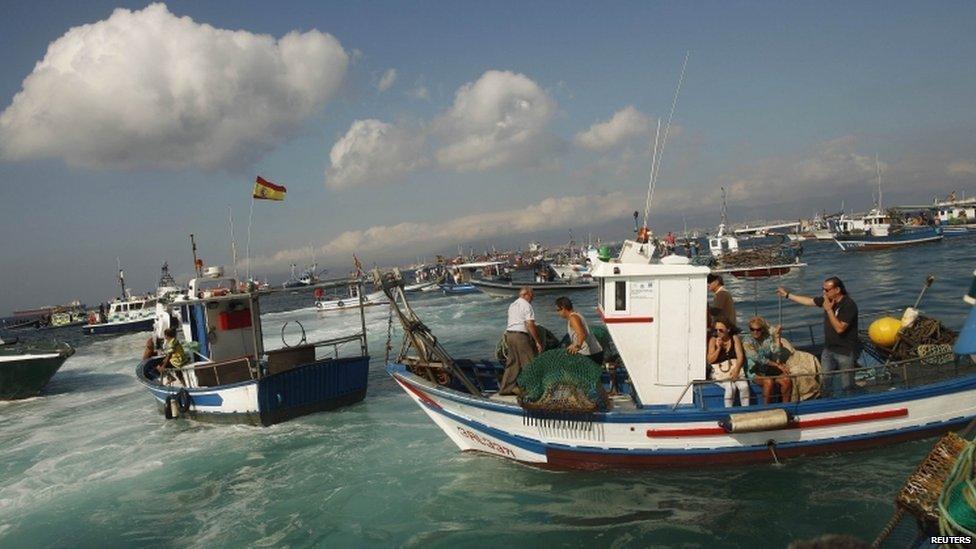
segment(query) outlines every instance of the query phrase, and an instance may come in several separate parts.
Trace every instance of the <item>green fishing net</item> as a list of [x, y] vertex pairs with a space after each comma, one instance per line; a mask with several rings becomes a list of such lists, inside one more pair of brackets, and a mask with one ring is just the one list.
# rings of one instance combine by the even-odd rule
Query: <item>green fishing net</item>
[[518, 378], [517, 382], [522, 391], [519, 402], [526, 408], [553, 411], [576, 411], [581, 412], [607, 410], [607, 398], [601, 381], [602, 367], [589, 358], [581, 355], [568, 354], [565, 349], [560, 348], [544, 352], [523, 368]]

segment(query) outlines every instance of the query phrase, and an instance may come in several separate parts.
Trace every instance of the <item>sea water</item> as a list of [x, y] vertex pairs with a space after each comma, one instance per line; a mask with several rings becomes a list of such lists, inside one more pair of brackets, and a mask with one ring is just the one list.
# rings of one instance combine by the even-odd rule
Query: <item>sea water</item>
[[[270, 427], [230, 426], [164, 420], [134, 374], [147, 334], [85, 338], [74, 328], [51, 332], [78, 347], [39, 398], [0, 404], [0, 546], [322, 546], [326, 547], [411, 546], [737, 546], [760, 543], [777, 546], [827, 533], [851, 534], [870, 541], [891, 517], [893, 496], [934, 441], [916, 441], [863, 452], [791, 459], [782, 464], [650, 471], [551, 472], [477, 453], [461, 453], [383, 370], [389, 316], [387, 307], [372, 307], [366, 313], [372, 361], [367, 398], [362, 403]], [[819, 320], [819, 310], [779, 301], [772, 292], [779, 283], [800, 294], [817, 295], [824, 277], [839, 275], [862, 310], [862, 328], [874, 317], [870, 311], [911, 306], [928, 274], [938, 277], [922, 301], [923, 311], [958, 329], [969, 309], [961, 300], [976, 266], [976, 239], [964, 238], [899, 250], [843, 253], [832, 244], [808, 243], [803, 258], [810, 267], [756, 283], [727, 277], [742, 321], [758, 310], [774, 323], [794, 324]], [[482, 295], [448, 296], [429, 293], [410, 295], [417, 312], [454, 357], [489, 358], [505, 326], [507, 302]], [[351, 332], [359, 323], [358, 312], [316, 313], [307, 294], [278, 296], [263, 304], [266, 346], [281, 346], [281, 324], [298, 320], [310, 341]], [[534, 303], [539, 322], [561, 336], [565, 327], [554, 311], [553, 297], [538, 297]], [[595, 295], [573, 294], [578, 309], [594, 323]], [[284, 340], [294, 345], [301, 333], [294, 321], [285, 327]], [[402, 332], [394, 324], [393, 343], [397, 349]]]

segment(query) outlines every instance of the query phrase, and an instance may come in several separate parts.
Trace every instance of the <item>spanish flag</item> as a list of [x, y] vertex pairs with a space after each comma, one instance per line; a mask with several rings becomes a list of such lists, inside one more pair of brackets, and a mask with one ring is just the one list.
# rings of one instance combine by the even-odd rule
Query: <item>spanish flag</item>
[[280, 201], [284, 200], [287, 191], [285, 187], [277, 185], [267, 181], [261, 177], [257, 176], [253, 192], [253, 198], [256, 199], [271, 200]]

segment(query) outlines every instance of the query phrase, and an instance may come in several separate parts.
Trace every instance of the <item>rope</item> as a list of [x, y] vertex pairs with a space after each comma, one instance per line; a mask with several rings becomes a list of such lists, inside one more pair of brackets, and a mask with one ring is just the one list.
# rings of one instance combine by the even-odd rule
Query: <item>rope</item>
[[969, 442], [966, 447], [959, 455], [944, 485], [938, 501], [940, 533], [945, 536], [976, 536], [976, 485], [973, 471], [976, 442]]

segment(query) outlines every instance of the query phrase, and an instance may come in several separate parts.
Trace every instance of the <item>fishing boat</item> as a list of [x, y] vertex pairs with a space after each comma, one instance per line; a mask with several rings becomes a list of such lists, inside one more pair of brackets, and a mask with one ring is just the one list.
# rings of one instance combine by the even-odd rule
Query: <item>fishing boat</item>
[[327, 270], [317, 271], [318, 264], [314, 262], [308, 266], [300, 273], [296, 272], [297, 267], [296, 263], [291, 265], [291, 275], [289, 279], [281, 286], [286, 289], [302, 288], [316, 284], [319, 280], [319, 276], [325, 273]]
[[0, 400], [8, 400], [28, 398], [38, 395], [64, 363], [76, 351], [66, 343], [47, 345], [11, 342], [7, 345], [0, 339]]
[[483, 261], [481, 262], [468, 262], [449, 266], [447, 275], [445, 281], [439, 285], [444, 294], [449, 295], [463, 295], [467, 294], [480, 293], [479, 286], [474, 284], [473, 273], [478, 270], [491, 269], [495, 269], [506, 262], [490, 261]]
[[472, 280], [471, 284], [487, 295], [498, 298], [507, 298], [517, 296], [522, 288], [531, 288], [536, 295], [547, 294], [559, 294], [570, 292], [592, 290], [597, 287], [597, 283], [591, 278], [574, 278], [566, 280], [557, 280], [550, 282], [533, 282], [477, 280]]
[[907, 225], [899, 218], [892, 215], [884, 209], [880, 163], [876, 158], [878, 194], [876, 206], [865, 215], [860, 217], [850, 217], [842, 216], [838, 221], [840, 232], [834, 236], [834, 242], [844, 251], [886, 249], [941, 241], [944, 235], [941, 227], [921, 224]]
[[158, 298], [152, 295], [140, 296], [133, 296], [126, 288], [124, 278], [124, 272], [119, 265], [119, 280], [121, 291], [121, 296], [108, 304], [107, 311], [103, 304], [98, 311], [89, 313], [88, 322], [83, 328], [83, 334], [88, 335], [105, 335], [151, 331], [156, 317], [156, 305]]
[[[421, 343], [388, 364], [387, 372], [461, 449], [483, 452], [534, 465], [557, 468], [670, 467], [726, 463], [770, 462], [779, 458], [882, 446], [890, 443], [929, 436], [961, 425], [976, 416], [976, 365], [966, 357], [951, 356], [931, 367], [913, 363], [866, 364], [860, 369], [818, 375], [825, 385], [834, 377], [857, 374], [862, 383], [830, 396], [789, 403], [755, 404], [725, 409], [722, 388], [706, 377], [705, 351], [708, 268], [680, 263], [680, 257], [665, 263], [648, 262], [646, 254], [626, 252], [648, 246], [644, 243], [626, 242], [621, 258], [599, 265], [593, 273], [598, 282], [598, 310], [622, 359], [619, 368], [629, 380], [607, 410], [557, 413], [537, 412], [508, 397], [498, 397], [496, 376], [502, 366], [485, 360], [456, 360], [437, 344], [427, 345], [422, 334], [410, 328], [417, 320], [404, 295], [397, 292], [396, 273], [379, 276], [399, 312], [406, 336]], [[810, 341], [801, 346], [798, 332], [786, 332], [800, 350], [818, 354], [821, 345], [810, 328]], [[755, 402], [761, 402], [754, 386]]]
[[323, 290], [318, 289], [314, 292], [315, 298], [315, 307], [318, 311], [322, 312], [342, 310], [351, 310], [363, 307], [390, 304], [386, 297], [382, 292], [375, 292], [361, 296], [360, 291], [361, 284], [356, 283], [348, 286], [345, 295], [341, 297], [335, 296], [327, 296]]
[[[135, 371], [138, 380], [150, 393], [158, 409], [168, 418], [183, 417], [206, 422], [237, 423], [267, 426], [312, 413], [333, 409], [361, 401], [366, 393], [369, 362], [364, 315], [360, 309], [360, 329], [347, 335], [311, 342], [307, 341], [305, 327], [296, 322], [301, 334], [299, 341], [287, 342], [285, 336], [287, 323], [281, 327], [281, 348], [265, 350], [260, 298], [283, 290], [247, 293], [239, 292], [236, 279], [212, 276], [190, 280], [190, 295], [177, 298], [170, 306], [180, 320], [184, 348], [191, 357], [188, 364], [177, 370], [168, 370], [162, 375], [157, 369], [164, 357], [154, 356], [140, 362]], [[314, 287], [326, 290], [360, 284], [357, 280], [345, 279], [320, 283]], [[340, 357], [340, 352], [347, 343], [355, 346], [357, 350]]]
[[895, 217], [882, 210], [875, 208], [861, 218], [840, 219], [841, 226], [847, 229], [834, 236], [834, 242], [844, 251], [886, 249], [941, 241], [944, 236], [942, 227], [932, 226], [918, 226], [906, 225]]

